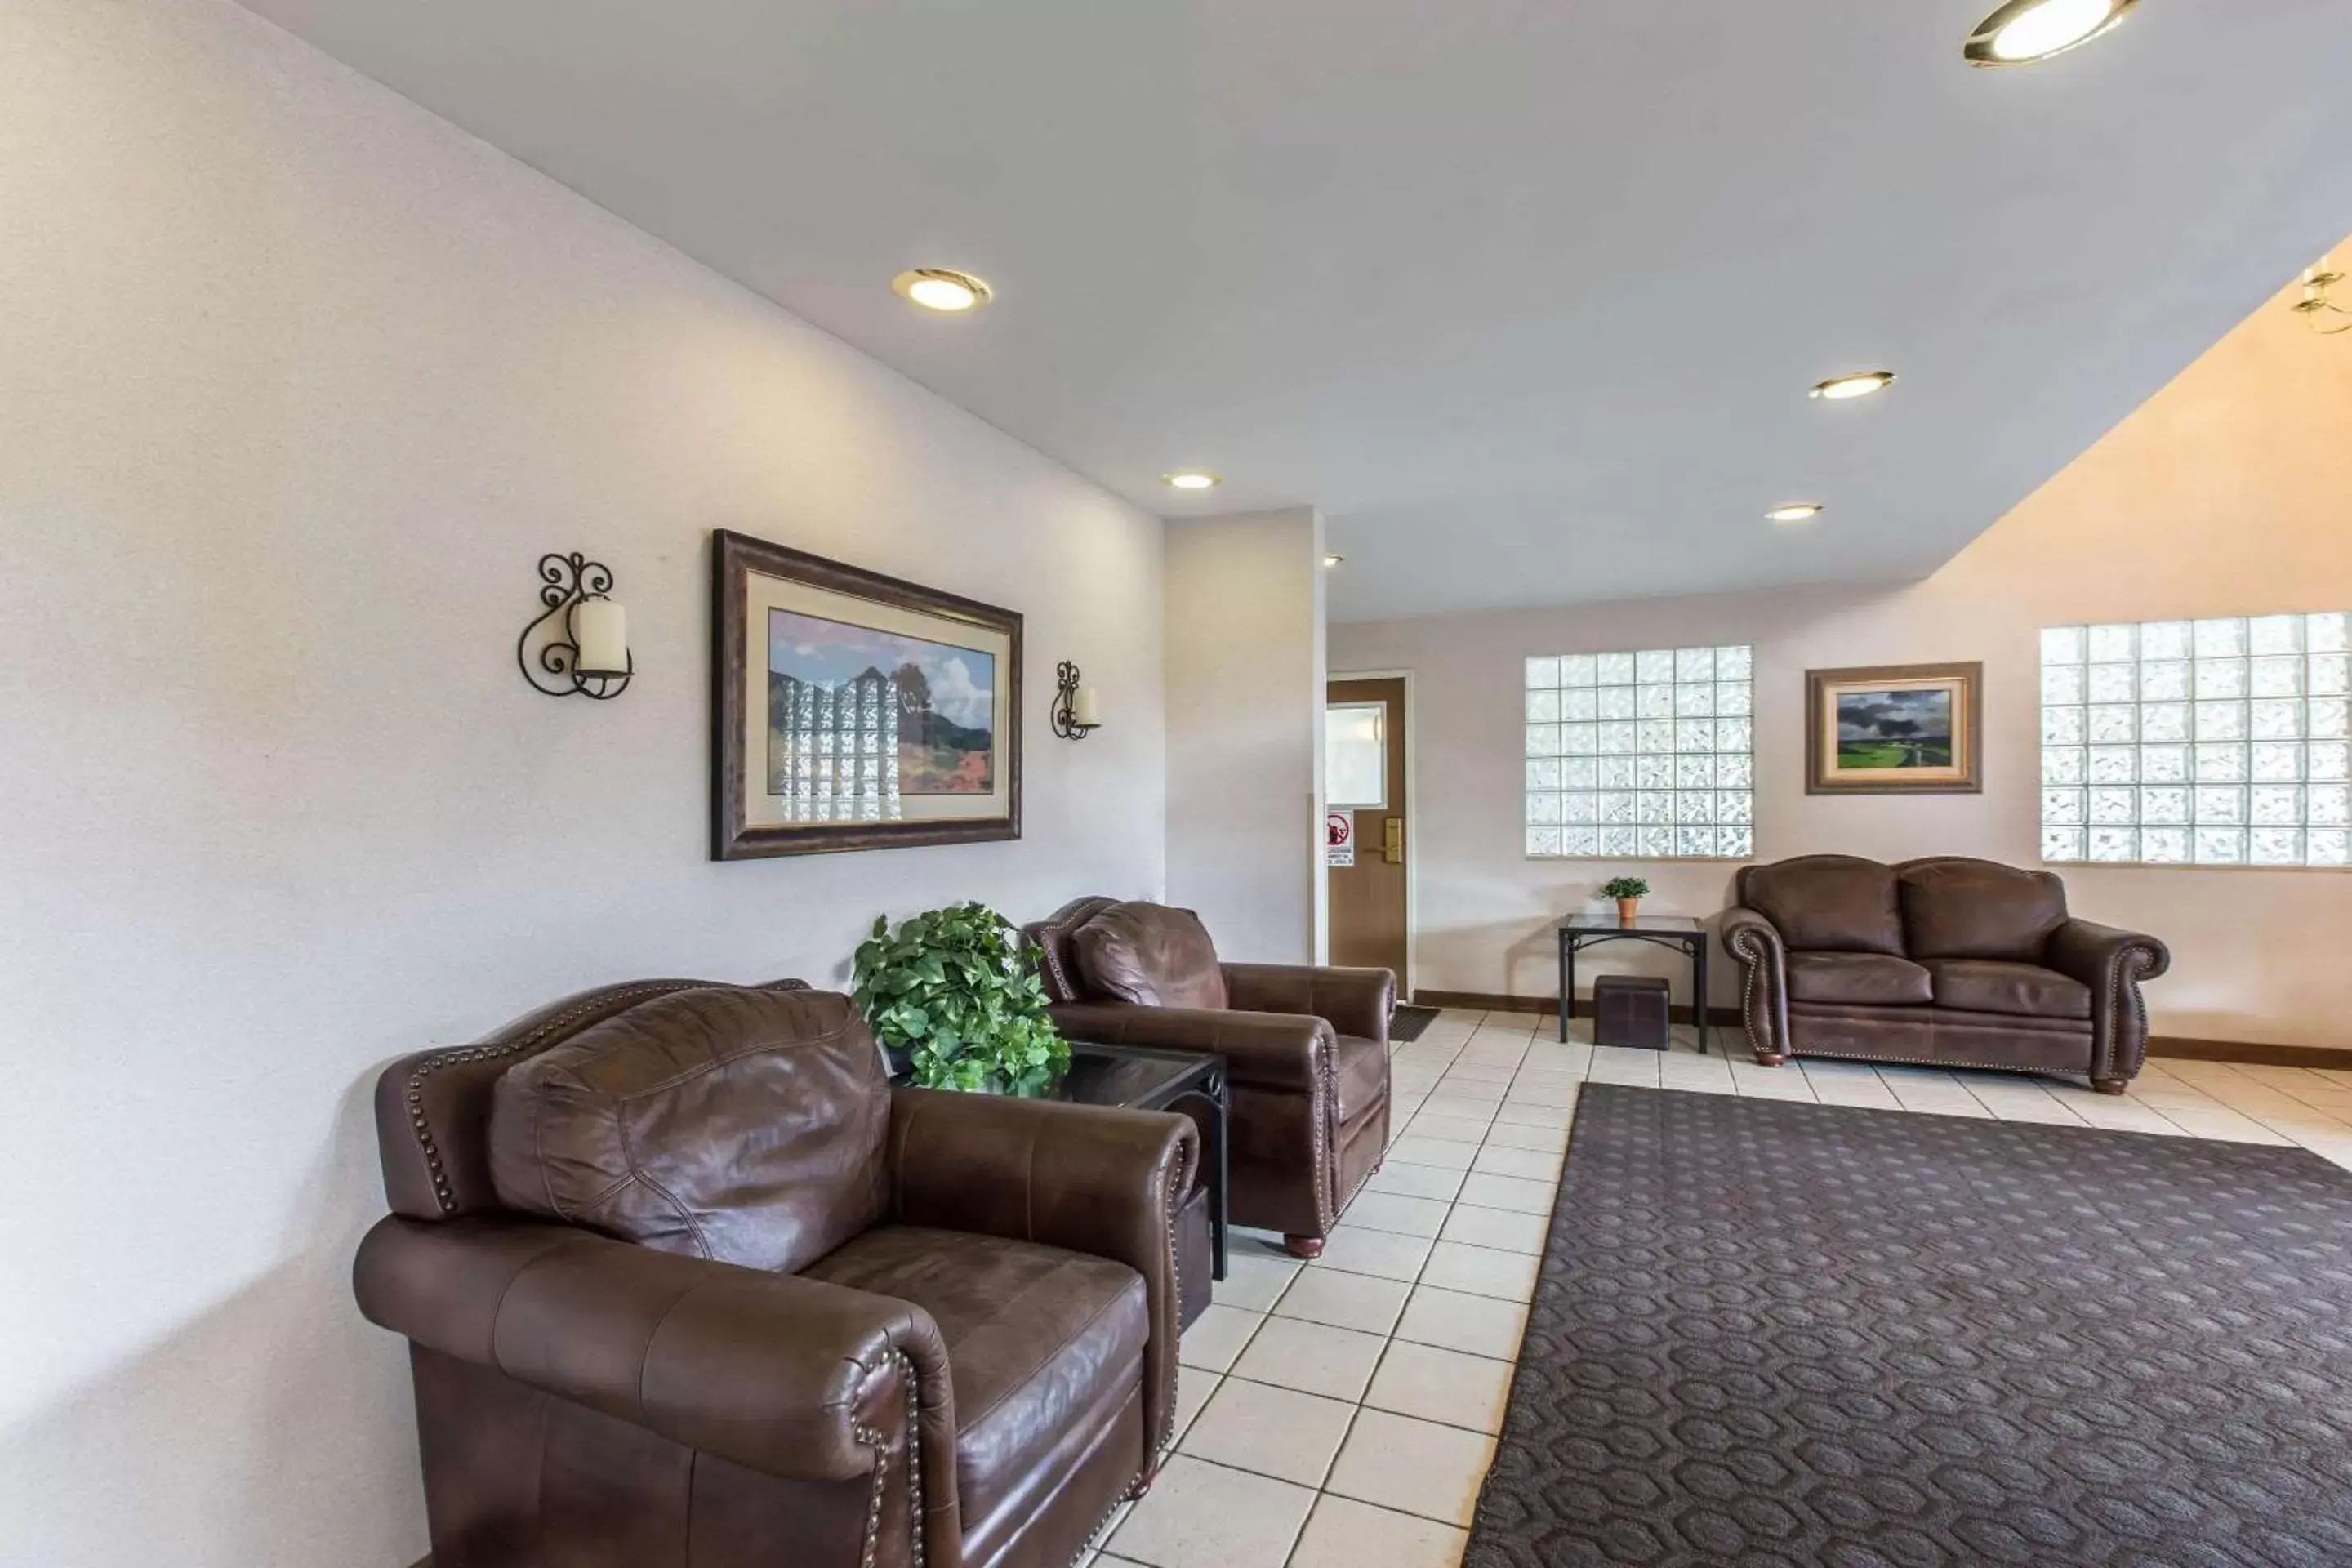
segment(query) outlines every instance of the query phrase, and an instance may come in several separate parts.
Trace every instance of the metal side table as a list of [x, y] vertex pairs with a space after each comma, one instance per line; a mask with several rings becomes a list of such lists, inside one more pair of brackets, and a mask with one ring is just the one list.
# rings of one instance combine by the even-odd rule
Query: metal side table
[[1688, 957], [1692, 972], [1693, 1014], [1701, 1054], [1707, 1052], [1710, 1039], [1707, 1019], [1707, 968], [1709, 936], [1702, 921], [1691, 916], [1640, 915], [1629, 923], [1603, 917], [1572, 916], [1558, 923], [1559, 988], [1559, 1040], [1568, 1041], [1575, 997], [1575, 954], [1580, 950], [1612, 941], [1628, 940], [1682, 949]]

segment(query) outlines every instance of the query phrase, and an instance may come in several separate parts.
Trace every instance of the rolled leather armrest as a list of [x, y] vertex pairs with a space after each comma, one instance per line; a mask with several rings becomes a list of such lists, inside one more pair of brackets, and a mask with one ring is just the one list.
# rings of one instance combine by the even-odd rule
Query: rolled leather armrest
[[[921, 1406], [927, 1463], [954, 1420], [945, 1348], [929, 1315], [905, 1302], [819, 1281], [650, 1249], [569, 1226], [481, 1216], [428, 1224], [391, 1216], [363, 1238], [354, 1266], [354, 1294], [370, 1321], [436, 1351], [767, 1475], [812, 1482], [845, 1481], [872, 1472], [875, 1430], [896, 1430], [901, 1419], [883, 1413]], [[911, 1361], [919, 1387], [900, 1389], [899, 1357]]]
[[2147, 1027], [2137, 982], [2163, 975], [2170, 964], [2167, 945], [2153, 936], [2071, 918], [2053, 931], [2043, 952], [2046, 965], [2086, 985], [2092, 993], [2095, 1043], [2091, 1075], [2096, 1079], [2130, 1078], [2137, 1074], [2146, 1054]]
[[2044, 957], [2049, 966], [2099, 992], [2112, 987], [2119, 979], [2153, 979], [2166, 973], [2169, 964], [2168, 948], [2156, 937], [2072, 918], [2059, 926], [2049, 940]]
[[1735, 907], [1726, 912], [1718, 928], [1723, 945], [1742, 968], [1741, 1005], [1742, 1020], [1752, 1047], [1760, 1053], [1787, 1054], [1785, 946], [1777, 927], [1760, 912], [1749, 908]]
[[893, 1089], [889, 1159], [898, 1217], [903, 1223], [1032, 1241], [1124, 1262], [1151, 1281], [1167, 1274], [1171, 1214], [1191, 1187], [1200, 1155], [1198, 1128], [1181, 1114], [905, 1088]]
[[1220, 966], [1226, 983], [1230, 1006], [1239, 1011], [1316, 1016], [1328, 1020], [1337, 1033], [1387, 1042], [1390, 1017], [1395, 1003], [1396, 980], [1387, 969], [1246, 964], [1224, 964]]
[[1225, 1057], [1229, 1081], [1248, 1087], [1309, 1093], [1324, 1071], [1332, 1047], [1333, 1026], [1322, 1017], [1271, 1013], [1149, 1006], [1119, 1003], [1058, 1004], [1048, 1009], [1061, 1032], [1069, 1038], [1099, 1043], [1219, 1053]]
[[1736, 907], [1726, 912], [1720, 923], [1720, 936], [1727, 952], [1742, 963], [1765, 962], [1778, 967], [1784, 963], [1785, 949], [1780, 934], [1769, 919], [1752, 909]]
[[1150, 1325], [1144, 1398], [1147, 1428], [1160, 1444], [1172, 1435], [1175, 1370], [1181, 1312], [1176, 1213], [1192, 1186], [1200, 1158], [1200, 1134], [1192, 1121], [1181, 1114], [903, 1088], [893, 1090], [889, 1154], [896, 1217], [902, 1223], [1034, 1242], [1124, 1263], [1144, 1278]]

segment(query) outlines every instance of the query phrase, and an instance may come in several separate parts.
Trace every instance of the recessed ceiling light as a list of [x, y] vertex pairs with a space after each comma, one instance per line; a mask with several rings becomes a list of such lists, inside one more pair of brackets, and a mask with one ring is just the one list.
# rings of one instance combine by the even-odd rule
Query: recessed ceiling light
[[1323, 563], [1326, 568], [1335, 568], [1344, 562], [1345, 556], [1336, 553], [1327, 553], [1323, 560]]
[[985, 281], [971, 274], [942, 268], [918, 268], [900, 273], [893, 280], [894, 290], [911, 302], [930, 310], [950, 314], [969, 312], [987, 304], [992, 297], [992, 290]]
[[1765, 514], [1768, 520], [1777, 523], [1793, 523], [1809, 520], [1824, 511], [1823, 504], [1812, 502], [1795, 502], [1774, 507]]
[[1980, 23], [1964, 47], [1964, 57], [1973, 65], [1987, 67], [2014, 66], [2042, 61], [2092, 39], [2116, 25], [2137, 0], [2010, 0]]
[[1175, 489], [1189, 490], [1205, 490], [1222, 482], [1219, 475], [1203, 470], [1178, 470], [1162, 475], [1163, 482]]
[[1894, 374], [1881, 370], [1846, 374], [1822, 381], [1812, 387], [1809, 395], [1817, 399], [1840, 401], [1864, 397], [1885, 388], [1896, 379]]

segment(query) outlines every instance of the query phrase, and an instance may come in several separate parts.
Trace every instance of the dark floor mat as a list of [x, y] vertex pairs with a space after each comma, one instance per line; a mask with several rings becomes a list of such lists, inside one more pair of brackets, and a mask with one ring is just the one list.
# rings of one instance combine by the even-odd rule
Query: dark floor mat
[[1389, 1025], [1389, 1037], [1391, 1042], [1408, 1042], [1418, 1038], [1430, 1024], [1439, 1016], [1440, 1010], [1435, 1007], [1409, 1004], [1398, 1004], [1393, 1007]]

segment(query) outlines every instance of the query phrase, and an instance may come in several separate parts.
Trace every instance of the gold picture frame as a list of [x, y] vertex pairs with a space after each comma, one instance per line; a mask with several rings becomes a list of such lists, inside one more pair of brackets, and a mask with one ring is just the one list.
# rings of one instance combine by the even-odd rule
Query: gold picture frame
[[1807, 790], [1809, 794], [1892, 794], [1982, 793], [1981, 662], [1825, 669], [1807, 671]]

